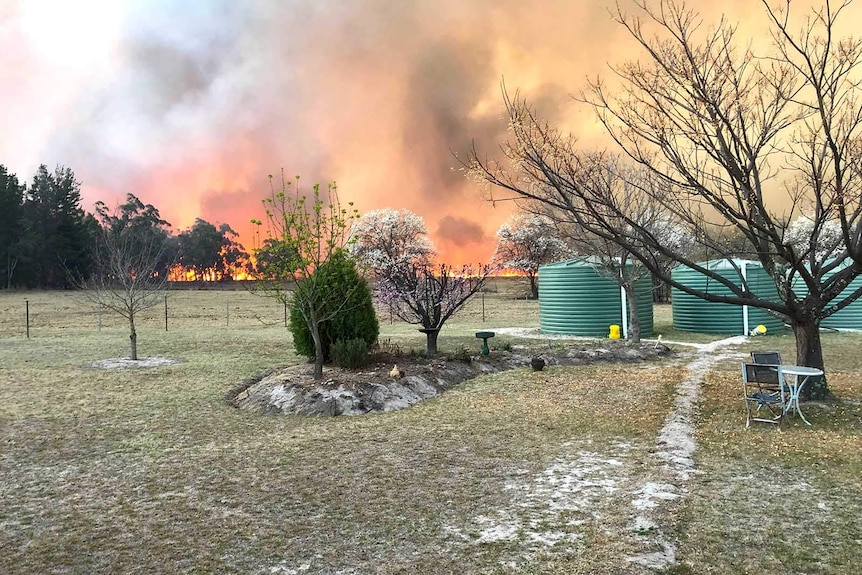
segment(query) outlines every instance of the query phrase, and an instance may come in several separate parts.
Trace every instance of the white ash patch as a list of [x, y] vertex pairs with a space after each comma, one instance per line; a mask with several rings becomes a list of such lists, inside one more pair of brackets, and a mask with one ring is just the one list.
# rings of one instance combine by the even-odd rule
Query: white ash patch
[[296, 568], [291, 568], [287, 566], [286, 562], [282, 562], [269, 568], [265, 573], [273, 575], [297, 575], [306, 572], [310, 569], [310, 564], [303, 564]]
[[[596, 504], [609, 495], [619, 490], [618, 479], [623, 466], [623, 461], [631, 447], [628, 443], [619, 442], [612, 445], [613, 452], [606, 453], [584, 450], [578, 451], [574, 460], [563, 457], [559, 457], [528, 484], [510, 482], [504, 488], [521, 494], [523, 499], [519, 506], [527, 508], [544, 507], [554, 511], [580, 511], [591, 510], [598, 518]], [[570, 447], [572, 443], [567, 443], [562, 447]]]
[[157, 367], [178, 364], [179, 360], [161, 357], [151, 357], [149, 358], [141, 358], [137, 360], [132, 360], [129, 358], [112, 358], [93, 361], [85, 364], [85, 367], [96, 369], [114, 370], [125, 369], [136, 369]]
[[672, 543], [663, 540], [659, 542], [661, 549], [653, 552], [627, 558], [629, 562], [637, 564], [650, 569], [657, 570], [663, 569], [676, 561], [676, 548]]
[[492, 518], [483, 516], [475, 517], [475, 523], [480, 526], [487, 525], [487, 527], [482, 528], [478, 535], [475, 543], [479, 544], [513, 540], [517, 538], [521, 529], [519, 522], [501, 522]]
[[632, 448], [629, 443], [618, 441], [607, 445], [603, 451], [596, 451], [589, 441], [579, 449], [571, 441], [562, 445], [563, 449], [572, 453], [558, 456], [544, 469], [531, 477], [520, 472], [503, 487], [511, 496], [511, 504], [493, 514], [476, 516], [466, 527], [445, 526], [444, 533], [464, 543], [476, 545], [504, 541], [516, 541], [522, 545], [527, 555], [552, 548], [561, 543], [573, 543], [583, 539], [579, 527], [588, 521], [600, 520], [604, 509], [614, 503], [619, 492], [625, 489], [630, 480], [626, 463]]
[[669, 413], [659, 434], [657, 443], [658, 449], [657, 456], [665, 462], [668, 469], [675, 473], [681, 481], [687, 481], [694, 472], [694, 463], [693, 456], [697, 447], [693, 432], [691, 418], [695, 410], [700, 388], [708, 371], [713, 364], [718, 361], [739, 356], [737, 353], [719, 354], [715, 352], [722, 346], [739, 344], [748, 340], [746, 336], [736, 336], [707, 344], [696, 344], [698, 351], [696, 357], [688, 366], [689, 376], [677, 385], [674, 409]]
[[[658, 506], [660, 501], [666, 501], [678, 499], [680, 496], [675, 486], [670, 484], [664, 484], [648, 482], [638, 491], [638, 497], [632, 503], [633, 507], [639, 510], [654, 508]], [[651, 522], [645, 518], [644, 521]]]
[[[311, 561], [294, 566], [287, 560], [283, 560], [276, 564], [266, 568], [255, 571], [255, 575], [302, 575], [310, 572], [313, 567], [312, 562], [322, 562], [323, 556], [317, 553]], [[358, 575], [358, 570], [351, 568], [334, 570], [326, 569], [325, 573], [332, 573], [332, 575]], [[321, 566], [315, 565], [314, 573], [323, 572]]]

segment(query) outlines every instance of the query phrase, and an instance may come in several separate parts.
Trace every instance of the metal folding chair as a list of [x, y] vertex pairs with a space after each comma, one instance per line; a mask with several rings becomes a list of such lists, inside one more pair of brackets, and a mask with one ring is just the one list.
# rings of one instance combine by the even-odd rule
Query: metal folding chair
[[[753, 421], [780, 424], [785, 411], [786, 403], [788, 399], [788, 391], [782, 382], [780, 370], [776, 365], [768, 365], [753, 363], [742, 363], [743, 391], [747, 413], [746, 428]], [[771, 413], [771, 417], [763, 417], [759, 414], [764, 407]]]
[[782, 365], [780, 353], [776, 351], [770, 351], [766, 352], [751, 352], [752, 362], [756, 364], [771, 365]]
[[780, 386], [779, 370], [778, 366], [782, 365], [780, 353], [776, 351], [769, 351], [765, 352], [750, 352], [752, 363], [764, 366], [775, 366], [771, 368], [766, 367], [755, 370], [758, 372], [758, 381], [765, 386], [769, 386], [771, 389], [778, 390]]

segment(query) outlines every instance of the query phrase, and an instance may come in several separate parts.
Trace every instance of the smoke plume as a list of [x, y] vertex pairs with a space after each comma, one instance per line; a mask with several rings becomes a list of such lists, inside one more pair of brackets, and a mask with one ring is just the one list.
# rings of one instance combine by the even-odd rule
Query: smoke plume
[[621, 28], [612, 23], [605, 1], [546, 0], [536, 3], [496, 0], [414, 2], [310, 0], [213, 0], [208, 2], [85, 0], [63, 3], [40, 0], [8, 0], [0, 6], [0, 67], [8, 72], [1, 76], [0, 161], [26, 180], [40, 163], [71, 166], [82, 183], [88, 209], [97, 200], [114, 203], [130, 192], [155, 205], [176, 228], [190, 227], [196, 217], [230, 224], [250, 248], [250, 218], [261, 217], [260, 199], [269, 192], [268, 174], [301, 175], [303, 189], [337, 180], [341, 197], [363, 211], [384, 207], [411, 209], [425, 218], [443, 259], [452, 263], [486, 261], [492, 255], [494, 234], [513, 206], [484, 202], [482, 190], [464, 178], [454, 154], [465, 154], [474, 141], [490, 154], [507, 131], [499, 84], [518, 89], [548, 118], [575, 127], [585, 138], [598, 131], [591, 115], [568, 97], [583, 86], [587, 77], [607, 72], [606, 62], [622, 60], [633, 46]]

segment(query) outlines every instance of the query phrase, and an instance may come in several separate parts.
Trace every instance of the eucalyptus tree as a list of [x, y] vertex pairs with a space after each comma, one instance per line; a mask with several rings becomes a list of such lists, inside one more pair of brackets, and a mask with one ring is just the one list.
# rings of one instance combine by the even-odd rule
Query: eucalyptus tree
[[178, 234], [179, 263], [184, 269], [193, 273], [195, 280], [219, 281], [232, 279], [233, 273], [244, 268], [248, 260], [248, 255], [243, 247], [238, 241], [238, 234], [226, 223], [222, 223], [217, 226], [201, 218], [197, 218], [190, 228]]

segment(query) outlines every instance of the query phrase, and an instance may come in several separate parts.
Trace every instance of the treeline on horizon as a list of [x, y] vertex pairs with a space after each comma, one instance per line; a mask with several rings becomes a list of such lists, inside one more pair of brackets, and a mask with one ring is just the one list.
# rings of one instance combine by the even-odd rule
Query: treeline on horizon
[[73, 288], [92, 274], [97, 263], [100, 234], [130, 230], [152, 240], [164, 242], [158, 274], [168, 274], [170, 279], [201, 281], [231, 281], [234, 275], [250, 275], [255, 273], [251, 258], [242, 245], [237, 242], [237, 234], [226, 222], [217, 226], [199, 218], [190, 228], [174, 233], [169, 222], [162, 219], [157, 208], [142, 202], [132, 194], [128, 194], [124, 203], [114, 208], [98, 201], [92, 214], [81, 207], [81, 185], [71, 169], [58, 165], [52, 173], [44, 164], [39, 167], [29, 184], [20, 181], [16, 175], [0, 163], [0, 289], [22, 288], [33, 289]]

